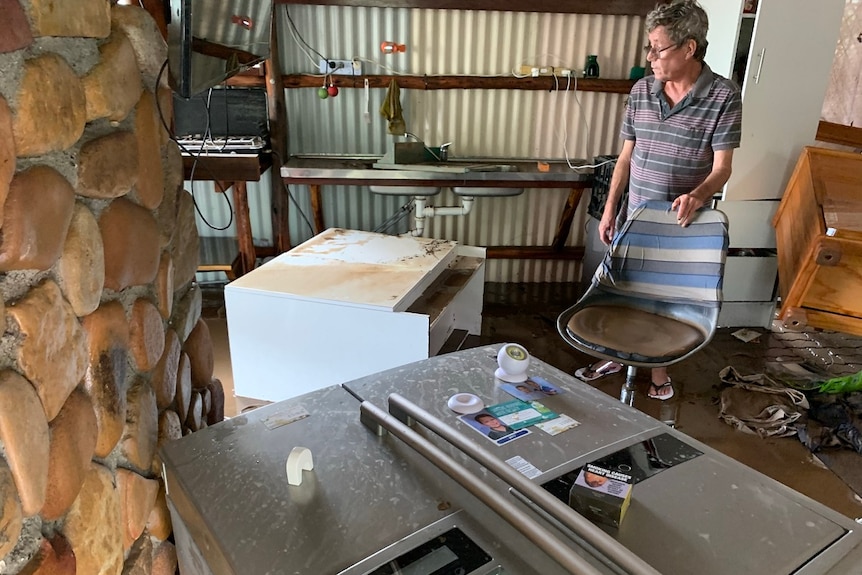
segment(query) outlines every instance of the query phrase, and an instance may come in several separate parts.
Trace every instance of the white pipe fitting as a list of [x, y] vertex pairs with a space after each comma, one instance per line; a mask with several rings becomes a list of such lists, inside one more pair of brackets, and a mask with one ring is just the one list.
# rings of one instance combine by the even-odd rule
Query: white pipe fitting
[[414, 199], [414, 230], [411, 232], [413, 236], [418, 237], [422, 236], [424, 232], [425, 222], [425, 212], [427, 201], [427, 196], [416, 196]]
[[417, 237], [423, 235], [425, 226], [425, 219], [437, 216], [465, 216], [472, 212], [474, 201], [474, 197], [468, 196], [461, 196], [461, 206], [457, 207], [446, 206], [442, 207], [427, 206], [427, 196], [416, 196], [414, 199], [414, 220], [415, 226], [412, 235]]

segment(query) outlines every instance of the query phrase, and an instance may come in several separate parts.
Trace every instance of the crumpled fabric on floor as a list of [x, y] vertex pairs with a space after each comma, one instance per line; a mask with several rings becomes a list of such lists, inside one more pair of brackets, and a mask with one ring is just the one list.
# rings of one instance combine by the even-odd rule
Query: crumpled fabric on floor
[[862, 391], [837, 395], [818, 394], [810, 396], [810, 408], [806, 417], [798, 422], [797, 429], [801, 441], [813, 452], [826, 448], [837, 447], [848, 448], [862, 454]]
[[809, 407], [809, 403], [804, 393], [780, 384], [765, 374], [741, 375], [732, 365], [720, 370], [719, 375], [724, 387], [721, 391], [719, 417], [727, 423], [744, 432], [764, 437], [789, 437], [797, 434], [796, 422], [804, 416]]

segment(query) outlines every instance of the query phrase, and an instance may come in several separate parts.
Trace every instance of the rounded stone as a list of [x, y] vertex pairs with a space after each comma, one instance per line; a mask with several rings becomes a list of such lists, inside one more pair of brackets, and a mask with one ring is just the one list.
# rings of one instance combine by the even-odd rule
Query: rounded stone
[[82, 204], [76, 204], [62, 254], [58, 262], [57, 273], [59, 284], [76, 315], [80, 317], [90, 314], [98, 308], [104, 285], [105, 276], [103, 244], [97, 221], [88, 208]]
[[69, 148], [79, 140], [87, 123], [86, 101], [82, 82], [64, 59], [57, 54], [49, 53], [26, 61], [17, 96], [17, 107], [13, 129], [17, 156], [21, 157], [36, 156]]

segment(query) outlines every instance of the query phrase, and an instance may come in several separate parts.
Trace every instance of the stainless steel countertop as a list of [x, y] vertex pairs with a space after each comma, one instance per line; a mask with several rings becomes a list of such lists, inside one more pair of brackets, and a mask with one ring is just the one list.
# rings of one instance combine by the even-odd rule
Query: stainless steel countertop
[[[341, 156], [293, 156], [281, 167], [281, 176], [287, 181], [297, 183], [344, 183], [351, 180], [380, 185], [404, 185], [501, 187], [588, 187], [592, 179], [592, 168], [573, 170], [564, 160], [548, 161], [548, 171], [539, 171], [537, 159], [486, 158], [452, 159], [446, 162], [431, 164], [396, 165], [391, 168], [383, 169], [372, 167], [379, 158], [374, 156], [345, 157]], [[585, 160], [573, 160], [573, 165], [586, 165]], [[518, 171], [506, 171], [513, 167]]]

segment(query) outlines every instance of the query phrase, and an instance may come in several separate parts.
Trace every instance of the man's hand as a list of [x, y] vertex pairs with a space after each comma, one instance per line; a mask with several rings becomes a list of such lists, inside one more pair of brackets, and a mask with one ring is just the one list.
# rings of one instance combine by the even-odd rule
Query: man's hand
[[671, 209], [677, 212], [677, 222], [683, 227], [687, 227], [695, 217], [697, 210], [704, 206], [704, 202], [690, 193], [686, 193], [678, 197], [673, 201]]
[[600, 240], [606, 245], [610, 245], [615, 233], [615, 217], [612, 210], [610, 212], [606, 209], [603, 214], [598, 230]]

